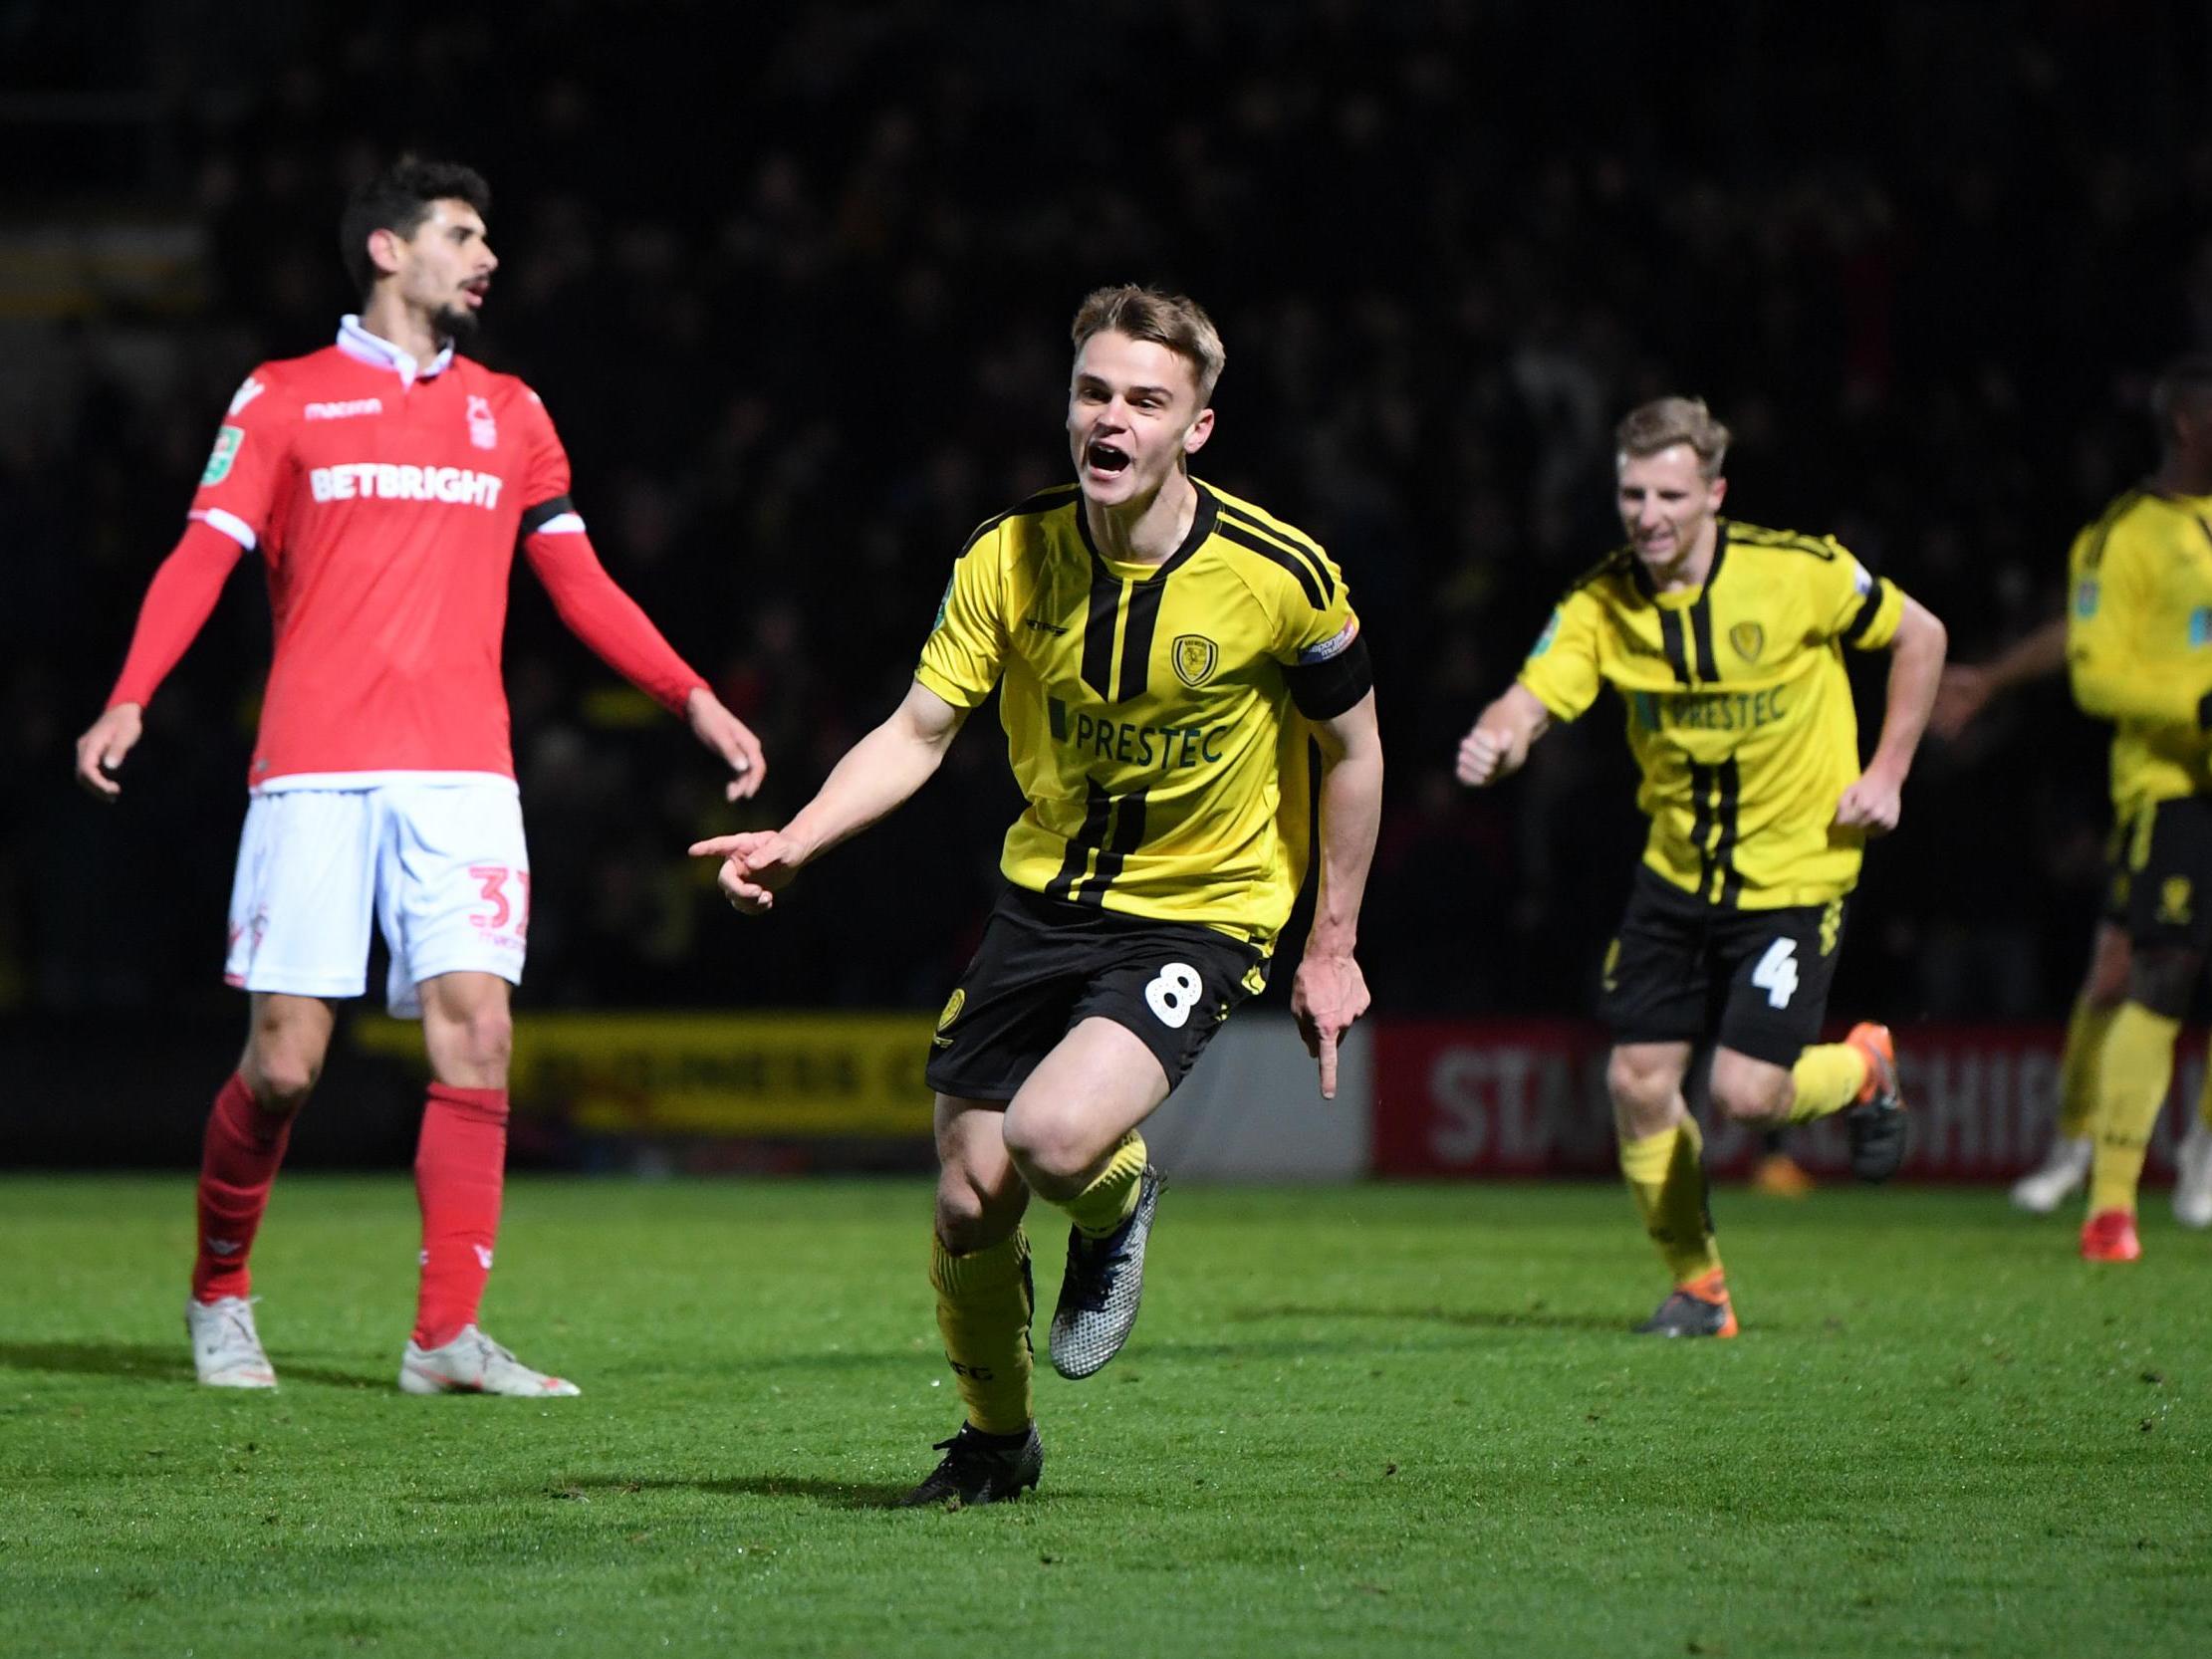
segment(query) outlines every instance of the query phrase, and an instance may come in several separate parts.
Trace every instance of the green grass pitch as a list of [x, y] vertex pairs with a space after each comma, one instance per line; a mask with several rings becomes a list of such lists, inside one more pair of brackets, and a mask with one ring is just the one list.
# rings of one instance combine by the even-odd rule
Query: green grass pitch
[[[262, 1329], [285, 1385], [275, 1396], [197, 1390], [180, 1330], [190, 1198], [187, 1180], [0, 1180], [0, 1654], [794, 1654], [1014, 1656], [1240, 1655], [2199, 1655], [2212, 1649], [2212, 1238], [2181, 1233], [2150, 1203], [2141, 1265], [2093, 1270], [2073, 1258], [2073, 1218], [2029, 1221], [1988, 1193], [1823, 1191], [1805, 1203], [1716, 1194], [1744, 1338], [1663, 1343], [1624, 1334], [1665, 1289], [1621, 1193], [1609, 1187], [1385, 1187], [1301, 1191], [1171, 1189], [1163, 1201], [1143, 1318], [1123, 1355], [1084, 1385], [1040, 1377], [1045, 1486], [1020, 1504], [960, 1513], [890, 1513], [882, 1502], [925, 1472], [959, 1413], [930, 1318], [925, 1183], [514, 1183], [485, 1324], [531, 1361], [576, 1377], [585, 1397], [559, 1403], [401, 1397], [392, 1382], [411, 1311], [415, 1219], [404, 1180], [294, 1178], [280, 1186], [256, 1261]], [[1063, 1229], [1036, 1212], [1040, 1332], [1058, 1282]]]

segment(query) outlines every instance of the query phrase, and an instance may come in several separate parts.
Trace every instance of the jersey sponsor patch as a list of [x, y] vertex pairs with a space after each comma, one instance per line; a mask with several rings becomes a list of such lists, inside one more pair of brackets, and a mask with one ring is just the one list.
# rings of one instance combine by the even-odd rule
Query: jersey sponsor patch
[[430, 467], [376, 463], [357, 463], [312, 469], [309, 480], [314, 500], [320, 503], [338, 500], [367, 499], [427, 501], [480, 507], [488, 510], [496, 508], [504, 480], [498, 475], [456, 467]]
[[224, 423], [219, 427], [217, 437], [200, 479], [201, 486], [206, 487], [220, 484], [230, 475], [246, 435], [242, 428]]
[[1534, 643], [1529, 654], [1532, 658], [1544, 655], [1555, 642], [1563, 622], [1563, 608], [1556, 606], [1546, 625]]
[[[1302, 666], [1333, 660], [1350, 647], [1358, 634], [1358, 620], [1352, 615], [1336, 634], [1318, 644], [1301, 650], [1297, 659]], [[1198, 681], [1188, 681], [1195, 685]]]
[[336, 420], [382, 413], [381, 398], [370, 397], [348, 400], [312, 402], [304, 404], [303, 415], [306, 420]]

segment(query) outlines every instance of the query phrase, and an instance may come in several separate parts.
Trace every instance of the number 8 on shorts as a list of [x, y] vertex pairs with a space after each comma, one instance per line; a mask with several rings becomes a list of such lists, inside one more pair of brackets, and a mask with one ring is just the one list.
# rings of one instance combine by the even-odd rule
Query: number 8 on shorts
[[1169, 962], [1144, 988], [1144, 999], [1152, 1012], [1167, 1028], [1179, 1030], [1185, 1026], [1203, 991], [1203, 981], [1195, 969], [1184, 962]]

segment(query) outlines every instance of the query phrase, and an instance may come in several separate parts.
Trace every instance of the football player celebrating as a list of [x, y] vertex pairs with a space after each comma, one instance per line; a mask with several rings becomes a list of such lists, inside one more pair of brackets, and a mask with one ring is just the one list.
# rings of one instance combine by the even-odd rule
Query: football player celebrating
[[908, 1504], [999, 1502], [1035, 1485], [1043, 1465], [1032, 1400], [1030, 1258], [1021, 1220], [1033, 1192], [1069, 1215], [1073, 1232], [1049, 1345], [1056, 1370], [1089, 1377], [1115, 1354], [1133, 1326], [1160, 1183], [1139, 1132], [1235, 1006], [1260, 989], [1308, 861], [1309, 739], [1321, 748], [1319, 899], [1291, 999], [1328, 1096], [1335, 1089], [1338, 1040], [1368, 1004], [1353, 944], [1379, 814], [1382, 765], [1368, 660], [1341, 571], [1309, 537], [1258, 508], [1192, 477], [1188, 468], [1215, 425], [1209, 399], [1225, 359], [1219, 332], [1191, 300], [1122, 286], [1095, 291], [1077, 314], [1066, 431], [1077, 477], [985, 522], [961, 552], [905, 700], [837, 765], [814, 800], [780, 830], [716, 837], [690, 850], [722, 859], [720, 887], [742, 913], [766, 912], [799, 870], [911, 796], [936, 769], [967, 714], [997, 689], [1011, 763], [1029, 805], [1003, 842], [1004, 888], [977, 952], [943, 1011], [928, 1067], [940, 1164], [930, 1278], [966, 1419]]
[[[1884, 1180], [1903, 1159], [1905, 1130], [1890, 1033], [1862, 1023], [1836, 1045], [1818, 1039], [1864, 839], [1897, 827], [1901, 789], [1938, 685], [1946, 634], [1935, 616], [1835, 543], [1721, 519], [1728, 431], [1699, 400], [1670, 396], [1636, 408], [1617, 427], [1616, 504], [1628, 541], [1566, 593], [1515, 682], [1483, 712], [1458, 752], [1460, 781], [1486, 787], [1518, 770], [1553, 721], [1578, 718], [1607, 683], [1622, 694], [1650, 831], [1623, 920], [1603, 962], [1603, 1011], [1615, 1039], [1607, 1072], [1624, 1177], [1675, 1287], [1640, 1331], [1661, 1335], [1734, 1336], [1738, 1327], [1707, 1206], [1699, 1129], [1685, 1106], [1683, 1084], [1696, 1046], [1711, 1042], [1710, 1097], [1731, 1118], [1768, 1129], [1845, 1111], [1853, 1172], [1863, 1179]], [[1873, 757], [1861, 771], [1854, 708], [1841, 650], [1843, 645], [1892, 651], [1883, 727]]]

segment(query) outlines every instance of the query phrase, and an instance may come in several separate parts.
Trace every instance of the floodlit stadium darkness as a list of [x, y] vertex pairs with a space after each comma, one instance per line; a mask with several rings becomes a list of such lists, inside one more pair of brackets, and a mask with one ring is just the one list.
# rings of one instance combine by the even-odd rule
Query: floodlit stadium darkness
[[[1062, 475], [1067, 317], [1092, 285], [1133, 278], [1190, 291], [1220, 319], [1230, 354], [1202, 475], [1264, 502], [1326, 542], [1348, 573], [1373, 648], [1392, 775], [1361, 946], [1378, 1013], [1585, 1012], [1641, 835], [1613, 703], [1544, 744], [1524, 780], [1478, 798], [1450, 781], [1455, 740], [1514, 670], [1562, 586], [1613, 545], [1607, 432], [1628, 404], [1669, 389], [1702, 393], [1736, 430], [1730, 509], [1758, 522], [1836, 534], [1941, 614], [1968, 662], [2059, 609], [2068, 539], [2151, 459], [2141, 393], [2162, 358], [2212, 345], [2212, 20], [2188, 4], [2023, 5], [2006, 39], [1965, 7], [1767, 8], [1721, 35], [1718, 8], [1202, 3], [1063, 11], [1010, 4], [542, 5], [501, 24], [388, 6], [374, 20], [276, 4], [173, 9], [147, 1], [120, 28], [115, 7], [0, 12], [8, 169], [0, 494], [11, 594], [0, 614], [0, 1007], [21, 1030], [56, 1015], [238, 1013], [216, 970], [268, 615], [251, 567], [154, 704], [116, 812], [70, 786], [70, 742], [100, 710], [148, 576], [172, 543], [223, 403], [257, 359], [317, 349], [351, 308], [333, 241], [345, 189], [401, 145], [472, 162], [492, 179], [499, 275], [476, 354], [540, 389], [576, 460], [576, 497], [612, 570], [768, 746], [770, 786], [742, 818], [723, 807], [709, 759], [563, 631], [527, 574], [516, 580], [507, 668], [540, 901], [521, 1006], [935, 1006], [974, 944], [1013, 801], [994, 720], [978, 719], [940, 778], [890, 826], [811, 874], [773, 923], [736, 928], [681, 848], [699, 833], [781, 821], [905, 684], [953, 556], [972, 524]], [[1894, 1019], [2056, 1016], [2081, 972], [2105, 822], [2102, 736], [2048, 684], [1915, 768], [1900, 835], [1870, 853], [1833, 1006]], [[39, 249], [124, 229], [149, 263], [90, 286]], [[1869, 743], [1881, 664], [1857, 670]]]

